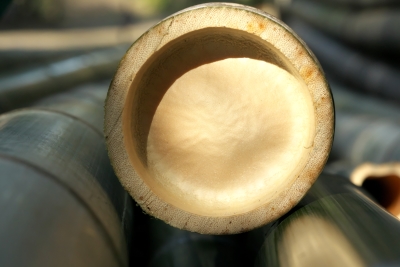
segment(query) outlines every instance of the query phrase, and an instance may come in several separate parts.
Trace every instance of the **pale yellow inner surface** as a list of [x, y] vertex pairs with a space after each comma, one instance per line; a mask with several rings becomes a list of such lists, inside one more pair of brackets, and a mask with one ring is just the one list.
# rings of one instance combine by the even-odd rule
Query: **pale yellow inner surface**
[[265, 61], [247, 58], [229, 58], [198, 66], [180, 76], [164, 94], [156, 109], [149, 128], [147, 140], [146, 161], [139, 169], [146, 169], [147, 174], [142, 177], [151, 186], [152, 190], [167, 202], [180, 208], [203, 215], [212, 216], [231, 215], [246, 212], [264, 204], [278, 192], [291, 185], [305, 165], [311, 148], [315, 132], [314, 109], [307, 87], [285, 70]]

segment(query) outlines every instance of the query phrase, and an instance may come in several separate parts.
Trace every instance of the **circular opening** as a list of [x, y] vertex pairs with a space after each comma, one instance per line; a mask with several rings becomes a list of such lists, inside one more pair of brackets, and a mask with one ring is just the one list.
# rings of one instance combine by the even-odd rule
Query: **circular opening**
[[188, 212], [206, 216], [230, 216], [253, 210], [271, 201], [274, 196], [293, 183], [307, 162], [313, 143], [315, 128], [313, 103], [307, 87], [284, 56], [262, 39], [246, 32], [225, 28], [208, 28], [187, 34], [167, 44], [147, 60], [133, 80], [126, 102], [123, 116], [124, 142], [135, 170], [156, 195], [164, 201]]
[[362, 187], [372, 195], [380, 205], [392, 214], [399, 217], [400, 211], [400, 178], [396, 175], [386, 175], [388, 176], [374, 177], [370, 177], [366, 178], [362, 185]]

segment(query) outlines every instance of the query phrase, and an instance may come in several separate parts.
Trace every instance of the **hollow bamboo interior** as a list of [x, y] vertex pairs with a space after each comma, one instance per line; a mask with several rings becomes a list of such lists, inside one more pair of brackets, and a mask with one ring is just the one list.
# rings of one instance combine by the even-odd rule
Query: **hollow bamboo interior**
[[170, 16], [149, 30], [130, 48], [122, 61], [110, 87], [105, 109], [105, 133], [110, 157], [114, 168], [123, 185], [146, 212], [174, 226], [202, 233], [224, 234], [242, 232], [264, 224], [280, 216], [297, 203], [320, 173], [330, 150], [333, 133], [333, 105], [330, 91], [317, 62], [311, 53], [292, 31], [275, 18], [256, 9], [240, 5], [216, 3], [196, 6]]
[[400, 218], [400, 164], [398, 163], [375, 164], [369, 163], [365, 163], [356, 167], [352, 172], [350, 178], [355, 185], [361, 186], [373, 196], [381, 206], [385, 208], [389, 212], [398, 218]]

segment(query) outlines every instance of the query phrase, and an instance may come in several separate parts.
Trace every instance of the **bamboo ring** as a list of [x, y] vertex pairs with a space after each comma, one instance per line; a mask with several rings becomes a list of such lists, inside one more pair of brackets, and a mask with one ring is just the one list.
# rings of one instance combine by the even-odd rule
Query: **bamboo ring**
[[321, 172], [331, 148], [334, 128], [334, 111], [331, 93], [318, 62], [302, 41], [285, 25], [275, 18], [254, 8], [235, 4], [213, 3], [194, 6], [168, 17], [150, 29], [135, 42], [122, 60], [111, 84], [105, 106], [105, 134], [110, 158], [115, 171], [122, 184], [144, 211], [176, 227], [207, 234], [226, 234], [243, 232], [263, 225], [281, 216], [297, 204]]

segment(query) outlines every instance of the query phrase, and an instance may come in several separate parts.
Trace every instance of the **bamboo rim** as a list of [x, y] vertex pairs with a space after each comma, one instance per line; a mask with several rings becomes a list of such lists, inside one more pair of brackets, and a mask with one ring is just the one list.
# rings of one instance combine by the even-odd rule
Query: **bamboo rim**
[[364, 187], [369, 192], [377, 199], [378, 203], [382, 205], [386, 210], [399, 219], [400, 217], [400, 163], [396, 162], [392, 162], [390, 163], [380, 164], [366, 163], [359, 165], [351, 172], [350, 179], [353, 184]]
[[[326, 162], [332, 144], [334, 123], [334, 111], [331, 93], [319, 64], [305, 44], [286, 26], [275, 18], [257, 9], [235, 4], [219, 3], [212, 3], [195, 6], [177, 13], [163, 20], [148, 31], [133, 44], [124, 57], [110, 86], [105, 106], [105, 135], [110, 158], [115, 171], [123, 185], [145, 212], [179, 228], [209, 234], [226, 234], [243, 232], [263, 225], [279, 217], [295, 206], [317, 178]], [[310, 111], [313, 117], [309, 119], [315, 126], [308, 126], [310, 134], [304, 157], [296, 162], [295, 170], [290, 171], [288, 181], [269, 197], [264, 197], [263, 201], [241, 210], [237, 209], [232, 212], [227, 211], [228, 201], [222, 213], [209, 213], [189, 208], [200, 204], [172, 197], [153, 181], [141, 164], [136, 148], [135, 132], [132, 128], [132, 114], [138, 86], [152, 62], [157, 62], [157, 57], [166, 54], [173, 44], [182, 44], [186, 40], [194, 40], [191, 35], [207, 37], [205, 30], [225, 36], [223, 41], [231, 41], [232, 36], [237, 36], [234, 43], [243, 38], [252, 46], [260, 45], [262, 51], [269, 55], [268, 59], [261, 57], [262, 61], [269, 63], [291, 75], [306, 91], [304, 98], [309, 97]], [[185, 201], [189, 202], [184, 205], [178, 206]], [[245, 54], [244, 57], [256, 57]], [[185, 63], [182, 59], [180, 63]]]

